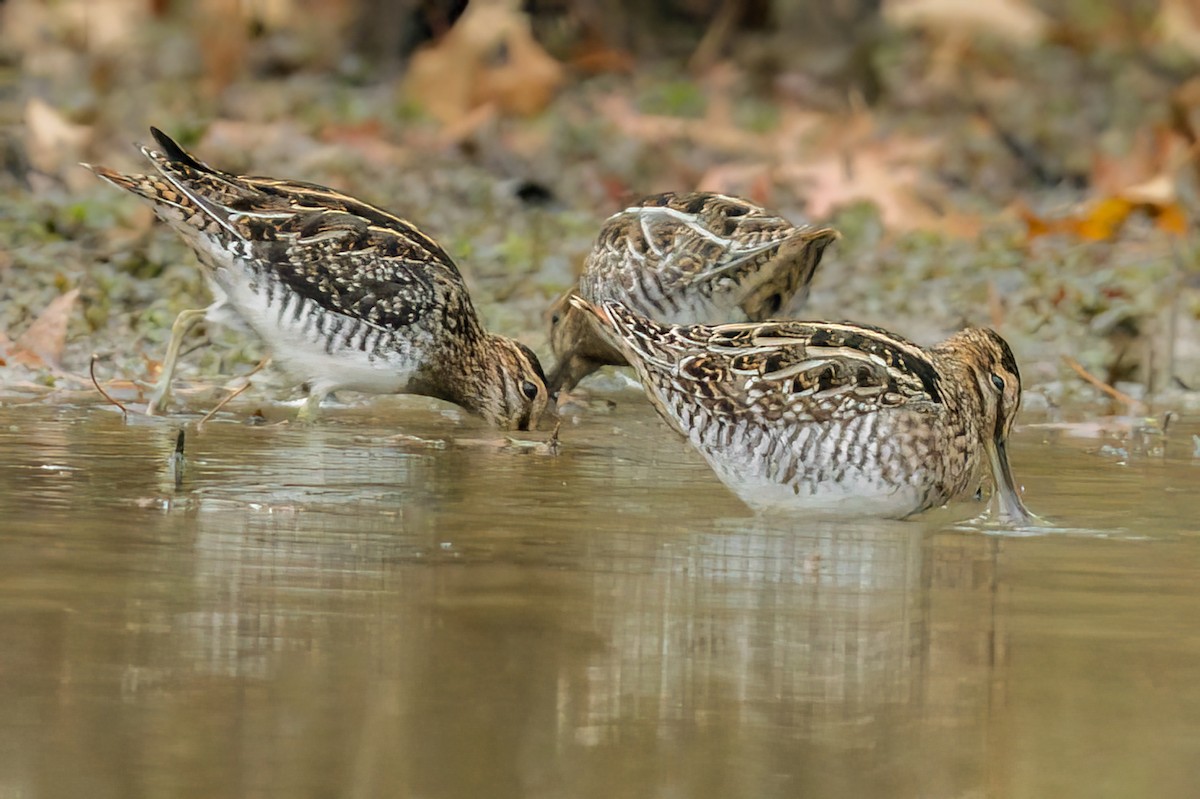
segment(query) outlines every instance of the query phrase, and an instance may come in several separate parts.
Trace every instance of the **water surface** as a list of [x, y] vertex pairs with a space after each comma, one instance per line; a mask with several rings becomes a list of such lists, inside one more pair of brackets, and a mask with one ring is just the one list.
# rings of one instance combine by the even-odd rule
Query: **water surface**
[[[244, 424], [245, 409], [196, 428], [197, 416], [123, 420], [109, 408], [8, 404], [0, 415], [0, 797], [276, 796], [551, 797], [1191, 797], [1200, 785], [1200, 460], [1192, 455], [1196, 423], [1176, 422], [1159, 449], [1122, 452], [1115, 443], [1030, 425], [1018, 430], [1010, 452], [1030, 508], [1058, 523], [1056, 532], [1010, 536], [957, 520], [978, 510], [969, 506], [907, 522], [824, 522], [752, 516], [635, 395], [625, 394], [611, 413], [593, 411], [565, 424], [558, 456], [417, 403], [386, 399], [330, 413], [316, 426]], [[177, 486], [170, 459], [179, 428], [186, 427], [186, 465]]]

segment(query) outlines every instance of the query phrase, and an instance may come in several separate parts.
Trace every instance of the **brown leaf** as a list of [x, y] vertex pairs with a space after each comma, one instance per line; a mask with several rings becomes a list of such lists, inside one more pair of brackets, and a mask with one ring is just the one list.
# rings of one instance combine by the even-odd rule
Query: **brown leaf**
[[446, 35], [437, 43], [423, 48], [412, 56], [404, 86], [405, 93], [445, 126], [457, 124], [481, 106], [494, 103], [502, 113], [528, 116], [540, 112], [551, 100], [565, 78], [562, 66], [539, 45], [532, 35], [528, 18], [513, 0], [475, 0], [467, 9]]
[[31, 165], [38, 171], [48, 175], [77, 179], [81, 175], [78, 185], [91, 184], [95, 178], [78, 168], [92, 137], [92, 129], [87, 126], [74, 124], [55, 108], [35, 96], [27, 102], [25, 108], [25, 146]]
[[52, 300], [37, 318], [16, 341], [12, 349], [13, 360], [35, 367], [47, 366], [55, 368], [59, 367], [66, 339], [68, 325], [80, 290], [76, 288]]
[[1188, 218], [1182, 205], [1176, 201], [1166, 205], [1159, 206], [1154, 214], [1155, 224], [1158, 230], [1180, 236], [1185, 236], [1188, 231]]
[[1138, 131], [1129, 150], [1117, 156], [1099, 154], [1093, 158], [1091, 185], [1099, 195], [1123, 195], [1133, 187], [1159, 180], [1174, 172], [1193, 156], [1182, 132], [1157, 124]]
[[783, 166], [779, 172], [780, 178], [795, 183], [797, 195], [807, 198], [807, 213], [816, 218], [826, 217], [838, 208], [859, 201], [871, 202], [876, 205], [886, 226], [895, 230], [931, 230], [954, 236], [972, 236], [978, 233], [981, 224], [975, 217], [955, 212], [938, 213], [930, 203], [917, 192], [925, 163], [936, 149], [936, 141], [895, 135], [882, 139], [849, 144], [840, 158], [827, 155], [814, 160]]
[[1108, 197], [1090, 206], [1083, 215], [1075, 220], [1074, 231], [1079, 238], [1092, 241], [1100, 241], [1112, 239], [1134, 208], [1130, 202], [1120, 197]]
[[563, 70], [559, 62], [546, 53], [533, 37], [526, 16], [512, 17], [509, 29], [505, 35], [504, 56], [502, 60], [483, 69], [476, 84], [474, 99], [477, 105], [494, 101], [503, 112], [526, 116], [537, 114], [549, 104], [564, 79]]
[[1193, 57], [1200, 56], [1200, 4], [1193, 0], [1161, 0], [1158, 14], [1155, 20], [1155, 26], [1163, 40], [1181, 48]]
[[1024, 0], [910, 0], [884, 0], [883, 15], [886, 20], [899, 27], [929, 28], [953, 35], [976, 34], [981, 33], [1004, 38], [1016, 44], [1033, 45], [1044, 39], [1050, 28], [1050, 18]]
[[636, 64], [633, 55], [627, 51], [611, 47], [599, 37], [591, 36], [575, 47], [570, 57], [570, 65], [575, 69], [586, 74], [594, 75], [608, 72], [633, 74]]
[[1195, 161], [1197, 144], [1188, 144], [1189, 129], [1178, 118], [1172, 127], [1157, 125], [1140, 131], [1128, 152], [1118, 157], [1099, 155], [1094, 159], [1091, 178], [1095, 198], [1072, 214], [1051, 220], [1042, 219], [1025, 209], [1018, 209], [1027, 226], [1027, 237], [1033, 239], [1043, 235], [1064, 234], [1091, 241], [1107, 241], [1118, 237], [1128, 218], [1135, 212], [1144, 212], [1153, 220], [1156, 228], [1166, 233], [1183, 235], [1187, 228], [1187, 214], [1178, 199], [1177, 174], [1184, 165]]
[[596, 101], [597, 110], [602, 114], [624, 135], [654, 143], [662, 143], [676, 139], [682, 139], [719, 152], [737, 154], [770, 153], [774, 139], [764, 134], [750, 132], [729, 124], [717, 124], [707, 118], [702, 119], [646, 114], [639, 112], [628, 98], [615, 93]]
[[1166, 233], [1185, 236], [1188, 227], [1186, 211], [1174, 198], [1165, 201], [1141, 200], [1129, 195], [1112, 195], [1086, 205], [1077, 213], [1054, 219], [1042, 219], [1023, 207], [1019, 207], [1018, 212], [1026, 223], [1028, 240], [1042, 236], [1057, 234], [1067, 235], [1088, 241], [1106, 241], [1114, 239], [1119, 235], [1126, 221], [1136, 211], [1144, 212], [1153, 220], [1156, 228]]

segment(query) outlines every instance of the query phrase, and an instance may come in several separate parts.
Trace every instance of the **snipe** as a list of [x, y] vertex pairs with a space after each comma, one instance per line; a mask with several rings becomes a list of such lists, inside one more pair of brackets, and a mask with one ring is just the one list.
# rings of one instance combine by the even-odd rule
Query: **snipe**
[[175, 229], [197, 253], [215, 300], [207, 309], [182, 312], [175, 323], [162, 374], [149, 404], [151, 414], [165, 407], [182, 337], [200, 319], [244, 322], [266, 342], [276, 364], [308, 388], [309, 396], [300, 416], [312, 417], [325, 395], [340, 389], [374, 393], [414, 393], [450, 401], [502, 428], [530, 429], [549, 402], [543, 371], [533, 351], [515, 341], [483, 330], [458, 269], [442, 248], [408, 221], [345, 194], [313, 184], [221, 172], [195, 159], [161, 131], [150, 129], [160, 149], [141, 148], [159, 174], [127, 175], [99, 166], [86, 165], [100, 177], [151, 202], [157, 215]]
[[577, 295], [595, 303], [617, 299], [639, 314], [666, 323], [690, 324], [765, 320], [804, 298], [826, 247], [840, 236], [833, 228], [799, 226], [745, 199], [712, 193], [694, 192], [651, 195], [607, 219], [587, 259], [580, 281], [550, 307], [550, 339], [557, 363], [550, 380], [550, 390], [570, 390], [584, 377], [604, 365], [625, 365], [624, 355], [595, 330], [589, 314], [579, 312], [570, 302]]
[[846, 323], [778, 321], [710, 326], [669, 326], [650, 321], [611, 301], [596, 306], [576, 297], [573, 307], [592, 314], [636, 370], [658, 413], [700, 451], [723, 481], [749, 505], [904, 518], [978, 489], [982, 475], [990, 470], [1002, 518], [1018, 522], [1032, 519], [1019, 497], [1008, 463], [1005, 444], [1020, 404], [1021, 388], [1017, 364], [1005, 340], [987, 328], [967, 328], [928, 350], [878, 328]]

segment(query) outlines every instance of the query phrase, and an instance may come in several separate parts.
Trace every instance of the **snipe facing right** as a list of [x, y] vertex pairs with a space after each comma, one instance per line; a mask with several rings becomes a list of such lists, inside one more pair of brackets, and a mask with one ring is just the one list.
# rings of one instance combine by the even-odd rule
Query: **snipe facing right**
[[571, 297], [580, 296], [594, 303], [615, 299], [640, 314], [662, 322], [683, 324], [758, 321], [776, 315], [795, 301], [806, 299], [809, 285], [827, 246], [840, 236], [835, 229], [797, 225], [745, 199], [707, 192], [653, 194], [607, 219], [585, 263], [577, 288], [573, 287], [552, 304], [550, 340], [558, 363], [548, 382], [551, 391], [572, 389], [580, 380], [603, 365], [626, 365], [625, 357], [595, 329], [589, 315], [572, 307]]
[[575, 297], [573, 306], [594, 316], [635, 369], [659, 414], [701, 452], [723, 482], [751, 506], [792, 508], [840, 514], [906, 517], [976, 491], [984, 474], [990, 472], [1002, 519], [1024, 523], [1032, 518], [1020, 499], [1008, 463], [1005, 445], [1022, 398], [1019, 371], [1008, 344], [990, 328], [967, 328], [928, 350], [878, 328], [847, 323], [780, 321], [709, 326], [669, 326], [647, 320], [612, 300], [597, 307]]

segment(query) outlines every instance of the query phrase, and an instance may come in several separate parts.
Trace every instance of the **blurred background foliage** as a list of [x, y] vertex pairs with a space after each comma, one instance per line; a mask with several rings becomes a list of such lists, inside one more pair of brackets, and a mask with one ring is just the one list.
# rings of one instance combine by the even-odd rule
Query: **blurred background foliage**
[[[875, 322], [928, 342], [967, 322], [992, 324], [1013, 341], [1032, 388], [1030, 403], [1053, 409], [1069, 399], [1108, 399], [1078, 371], [1122, 388], [1117, 402], [1142, 412], [1155, 396], [1177, 405], [1194, 401], [1200, 355], [1194, 225], [1200, 121], [1200, 3], [1195, 0], [831, 0], [660, 0], [23, 0], [0, 0], [0, 342], [8, 386], [63, 386], [94, 350], [114, 357], [116, 374], [146, 380], [176, 311], [205, 304], [205, 290], [190, 255], [141, 208], [76, 166], [81, 159], [134, 169], [140, 156], [129, 144], [157, 124], [218, 167], [330, 184], [414, 218], [458, 258], [487, 321], [545, 350], [542, 310], [571, 280], [603, 219], [641, 193], [698, 188], [744, 195], [792, 217], [833, 223], [846, 235], [818, 273], [808, 315]], [[208, 331], [228, 345], [198, 356], [197, 375], [217, 374], [258, 358], [257, 346], [230, 332]], [[52, 309], [60, 324], [36, 327], [44, 341], [30, 340], [29, 327]]]

